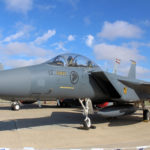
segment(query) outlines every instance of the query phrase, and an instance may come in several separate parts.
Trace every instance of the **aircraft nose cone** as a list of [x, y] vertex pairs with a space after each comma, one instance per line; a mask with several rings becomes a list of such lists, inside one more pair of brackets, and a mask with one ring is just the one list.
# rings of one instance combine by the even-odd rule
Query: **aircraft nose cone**
[[21, 70], [21, 68], [19, 69], [15, 69], [3, 71], [0, 71], [0, 96], [25, 96], [29, 93], [30, 87], [30, 73], [27, 69], [23, 68]]

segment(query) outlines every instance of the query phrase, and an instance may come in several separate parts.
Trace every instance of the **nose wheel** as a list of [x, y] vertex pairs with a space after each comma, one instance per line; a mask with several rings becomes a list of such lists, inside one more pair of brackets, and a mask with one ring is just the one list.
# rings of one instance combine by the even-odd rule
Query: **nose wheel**
[[92, 128], [96, 128], [92, 125], [91, 120], [88, 116], [90, 114], [94, 114], [92, 103], [90, 99], [86, 98], [84, 99], [79, 99], [79, 101], [83, 109], [83, 114], [85, 117], [84, 122], [83, 120], [83, 125], [84, 129], [88, 130], [88, 129]]
[[88, 130], [89, 129], [90, 129], [92, 125], [91, 122], [90, 118], [88, 117], [86, 117], [83, 123], [84, 128]]
[[20, 106], [19, 102], [13, 102], [11, 106], [11, 109], [15, 111], [16, 111], [20, 110]]

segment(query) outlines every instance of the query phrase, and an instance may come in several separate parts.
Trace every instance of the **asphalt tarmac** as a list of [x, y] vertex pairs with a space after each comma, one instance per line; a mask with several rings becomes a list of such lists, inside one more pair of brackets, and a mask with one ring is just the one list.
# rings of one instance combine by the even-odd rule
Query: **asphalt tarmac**
[[36, 149], [40, 149], [44, 150], [49, 149], [74, 149], [106, 148], [124, 148], [141, 146], [146, 145], [150, 145], [150, 122], [146, 123], [142, 121], [142, 111], [137, 111], [134, 115], [117, 118], [103, 118], [97, 115], [91, 116], [92, 122], [96, 127], [96, 129], [84, 130], [81, 128], [83, 119], [82, 113], [80, 107], [74, 108], [57, 108], [55, 102], [50, 102], [39, 109], [36, 104], [22, 106], [21, 110], [17, 111], [10, 111], [10, 103], [0, 103], [0, 147], [5, 147], [13, 149], [21, 149], [25, 147], [33, 147]]

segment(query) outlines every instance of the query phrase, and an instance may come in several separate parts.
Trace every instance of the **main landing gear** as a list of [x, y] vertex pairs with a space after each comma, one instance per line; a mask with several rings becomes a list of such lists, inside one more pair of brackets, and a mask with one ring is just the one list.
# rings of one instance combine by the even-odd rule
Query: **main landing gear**
[[92, 125], [91, 120], [88, 116], [90, 114], [94, 114], [92, 103], [90, 99], [86, 98], [84, 99], [79, 99], [79, 103], [80, 102], [83, 109], [83, 114], [85, 117], [83, 124], [83, 127], [87, 130], [91, 128], [94, 128], [92, 129], [96, 128], [96, 127]]
[[142, 104], [143, 114], [143, 120], [144, 122], [148, 122], [150, 119], [150, 114], [149, 110], [145, 107], [145, 102], [143, 100]]
[[15, 111], [18, 111], [20, 109], [20, 105], [19, 102], [15, 101], [13, 103], [12, 101], [11, 109]]

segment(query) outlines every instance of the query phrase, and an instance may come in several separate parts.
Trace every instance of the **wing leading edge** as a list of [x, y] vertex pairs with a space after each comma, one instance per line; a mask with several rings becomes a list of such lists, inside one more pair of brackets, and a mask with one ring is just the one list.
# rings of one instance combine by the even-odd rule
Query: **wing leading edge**
[[129, 87], [133, 89], [138, 93], [142, 94], [143, 95], [147, 95], [147, 97], [150, 97], [150, 82], [135, 81], [120, 80], [119, 79], [120, 82]]

